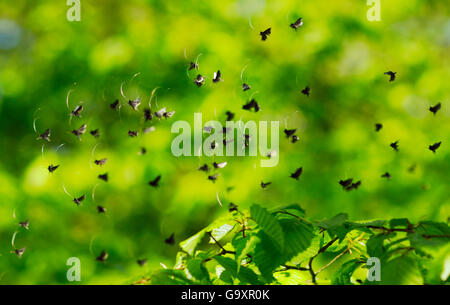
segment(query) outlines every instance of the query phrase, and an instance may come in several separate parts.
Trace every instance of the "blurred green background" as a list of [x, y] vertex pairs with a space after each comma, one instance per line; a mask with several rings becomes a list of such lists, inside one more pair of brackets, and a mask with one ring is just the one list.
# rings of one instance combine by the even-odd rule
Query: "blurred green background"
[[[381, 22], [368, 22], [366, 1], [266, 1], [262, 0], [218, 1], [95, 1], [81, 0], [81, 22], [68, 22], [66, 1], [0, 1], [0, 284], [66, 284], [66, 260], [70, 257], [81, 258], [81, 284], [121, 284], [136, 280], [163, 264], [172, 266], [177, 248], [163, 242], [174, 231], [176, 243], [195, 233], [227, 210], [229, 201], [245, 208], [256, 202], [270, 208], [297, 202], [314, 218], [319, 220], [343, 212], [349, 213], [351, 219], [402, 217], [446, 221], [450, 215], [449, 82], [450, 21], [448, 4], [444, 1], [397, 0], [381, 1]], [[203, 112], [203, 122], [214, 119], [224, 122], [227, 109], [243, 120], [280, 120], [280, 127], [296, 128], [300, 141], [292, 145], [281, 133], [278, 167], [264, 168], [259, 167], [260, 157], [174, 157], [171, 153], [171, 124], [178, 119], [193, 123], [194, 112]], [[153, 102], [177, 113], [171, 119], [144, 123], [142, 111], [157, 86]], [[214, 161], [228, 161], [217, 182], [212, 184], [196, 167]], [[89, 130], [100, 128], [99, 140], [86, 133], [80, 142], [69, 132], [85, 122]], [[187, 71], [190, 62], [197, 59], [200, 73], [206, 76], [205, 86], [198, 88], [192, 83], [197, 71]], [[358, 191], [344, 192], [337, 181], [352, 177], [363, 182]], [[84, 108], [82, 117], [70, 120], [65, 98], [70, 90], [70, 110], [82, 101]], [[263, 109], [257, 114], [242, 110], [242, 105], [253, 95]], [[143, 98], [138, 112], [133, 112], [119, 92], [121, 84], [127, 98]], [[155, 125], [156, 131], [134, 138], [127, 137], [128, 129], [141, 130]], [[63, 184], [72, 196], [87, 195], [83, 205], [77, 207], [63, 189]], [[12, 253], [11, 239], [16, 230], [15, 247], [27, 249], [21, 259]], [[35, 139], [47, 128], [52, 128], [51, 143], [44, 143]], [[161, 186], [155, 190], [146, 184], [158, 174], [162, 175]], [[288, 177], [300, 165], [305, 170], [298, 182]], [[103, 249], [110, 254], [105, 265], [94, 260]], [[260, 41], [259, 31], [272, 27], [272, 33], [265, 42]], [[224, 82], [212, 84], [212, 74], [220, 68]], [[123, 103], [120, 113], [112, 111], [109, 106], [117, 98]], [[288, 26], [300, 16], [305, 24], [296, 31]], [[433, 117], [427, 107], [442, 102], [442, 109]], [[397, 80], [391, 83], [383, 72], [397, 71]], [[109, 162], [100, 169], [92, 160], [106, 157]], [[441, 146], [434, 155], [427, 146], [442, 140]], [[396, 154], [388, 144], [399, 139], [400, 151]], [[18, 222], [30, 219], [30, 230], [19, 228]], [[107, 184], [96, 178], [106, 171], [111, 180]], [[47, 170], [48, 164], [59, 164], [60, 168], [50, 175]], [[299, 92], [308, 84], [312, 95], [308, 98]], [[147, 257], [149, 264], [140, 268], [135, 260]], [[260, 187], [261, 180], [274, 182], [266, 190]], [[107, 214], [97, 214], [96, 205], [105, 206]], [[242, 93], [242, 81], [251, 85], [251, 90]], [[376, 122], [384, 124], [379, 134], [373, 130]], [[392, 176], [391, 181], [379, 177], [387, 170]], [[146, 147], [147, 154], [139, 156], [140, 147]], [[219, 207], [217, 195], [225, 206]]]

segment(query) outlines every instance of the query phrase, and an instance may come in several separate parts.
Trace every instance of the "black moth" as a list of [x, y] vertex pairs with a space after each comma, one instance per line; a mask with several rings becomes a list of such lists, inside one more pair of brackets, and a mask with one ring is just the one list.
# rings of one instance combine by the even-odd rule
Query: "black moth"
[[311, 90], [309, 86], [306, 86], [302, 91], [301, 89], [301, 93], [309, 97], [310, 96], [310, 92]]
[[94, 162], [95, 164], [100, 166], [104, 165], [107, 161], [107, 158], [102, 158], [104, 159], [96, 160]]
[[383, 178], [391, 179], [392, 176], [391, 176], [389, 172], [387, 172], [382, 175], [380, 176]]
[[71, 113], [72, 116], [80, 117], [80, 115], [83, 110], [83, 106], [81, 105], [77, 106]]
[[98, 213], [106, 213], [106, 208], [105, 208], [102, 206], [97, 206], [97, 209]]
[[174, 233], [172, 233], [169, 238], [165, 239], [165, 243], [170, 245], [174, 245], [175, 244], [175, 240]]
[[435, 143], [431, 145], [429, 145], [428, 149], [429, 147], [429, 151], [430, 149], [434, 154], [439, 147], [440, 147], [441, 143], [442, 142], [439, 142]]
[[229, 207], [229, 211], [230, 213], [234, 211], [238, 211], [238, 206], [235, 204], [231, 202], [230, 201]]
[[246, 91], [251, 89], [250, 85], [249, 85], [245, 83], [243, 83], [242, 86], [243, 91]]
[[99, 179], [104, 181], [107, 182], [108, 180], [108, 174], [106, 173], [104, 174], [102, 174], [98, 175], [98, 177]]
[[150, 185], [154, 187], [158, 187], [159, 186], [159, 182], [161, 178], [161, 175], [158, 175], [155, 179], [149, 182], [149, 186]]
[[94, 129], [96, 130], [91, 130], [90, 133], [93, 137], [98, 138], [100, 136], [99, 129]]
[[78, 198], [74, 198], [73, 200], [76, 205], [80, 205], [83, 200], [84, 202], [85, 196], [84, 194]]
[[143, 266], [147, 264], [147, 259], [138, 259], [137, 262], [138, 265], [142, 267]]
[[138, 135], [138, 131], [134, 131], [130, 130], [128, 132], [128, 136], [133, 137], [137, 137]]
[[235, 115], [235, 114], [229, 111], [226, 112], [227, 117], [226, 121], [232, 121]]
[[198, 74], [194, 80], [194, 84], [195, 84], [199, 87], [201, 87], [202, 86], [204, 81], [204, 77], [202, 75]]
[[292, 143], [296, 143], [299, 139], [299, 137], [295, 135], [293, 135], [291, 141]]
[[38, 137], [37, 140], [42, 139], [47, 141], [50, 142], [50, 137], [51, 131], [52, 130], [48, 129]]
[[30, 224], [29, 220], [25, 220], [24, 222], [19, 222], [19, 226], [20, 226], [28, 230], [29, 228], [29, 222]]
[[96, 258], [96, 261], [102, 262], [106, 262], [107, 259], [109, 255], [105, 250], [103, 250], [100, 255]]
[[253, 109], [256, 113], [257, 112], [260, 110], [260, 107], [256, 101], [257, 100], [252, 99], [251, 101], [244, 105], [243, 104], [243, 109], [245, 110], [249, 110]]
[[144, 115], [145, 121], [151, 121], [153, 117], [152, 113], [150, 109], [146, 108], [145, 110], [144, 108]]
[[297, 28], [301, 27], [303, 24], [302, 18], [298, 18], [295, 22], [290, 24], [290, 27], [294, 29], [295, 30], [297, 30]]
[[353, 190], [351, 189], [356, 189], [361, 185], [361, 181], [360, 181], [353, 183], [353, 178], [351, 178], [344, 180], [340, 180], [339, 183], [343, 188], [344, 189], [348, 191]]
[[377, 132], [381, 130], [383, 126], [381, 123], [376, 123], [375, 126], [375, 131]]
[[52, 173], [60, 166], [58, 165], [53, 166], [51, 163], [48, 167], [48, 171], [51, 173]]
[[273, 182], [269, 182], [265, 183], [262, 181], [261, 182], [261, 187], [264, 189], [265, 188]]
[[119, 106], [119, 100], [117, 99], [112, 103], [110, 104], [110, 108], [114, 110], [118, 110]]
[[198, 168], [198, 170], [206, 172], [209, 172], [210, 170], [210, 169], [207, 164], [204, 164], [204, 165]]
[[303, 168], [301, 167], [299, 168], [298, 168], [295, 172], [290, 175], [290, 177], [295, 179], [298, 180], [303, 171]]
[[128, 104], [136, 111], [139, 106], [141, 102], [142, 101], [138, 98], [135, 100], [129, 100]]
[[81, 135], [82, 135], [86, 132], [87, 126], [88, 125], [85, 124], [81, 125], [79, 129], [72, 130], [72, 133], [76, 136], [81, 140]]
[[221, 81], [221, 73], [219, 69], [218, 71], [214, 73], [213, 78], [213, 80], [211, 80], [215, 83]]
[[429, 109], [434, 115], [438, 112], [437, 111], [441, 109], [441, 103], [439, 103], [434, 106], [430, 106]]
[[285, 133], [287, 138], [288, 138], [293, 135], [295, 134], [296, 130], [297, 129], [289, 129], [291, 130], [287, 129], [284, 129], [284, 133]]
[[198, 64], [193, 62], [190, 62], [189, 69], [189, 70], [198, 69]]
[[213, 165], [215, 169], [224, 168], [227, 164], [227, 162], [223, 162], [219, 163], [213, 162]]
[[398, 140], [394, 142], [389, 145], [396, 151], [400, 150], [399, 149], [398, 142], [399, 142]]
[[217, 180], [218, 174], [214, 174], [216, 175], [212, 175], [208, 176], [208, 180], [211, 180], [213, 183]]
[[264, 41], [268, 38], [267, 37], [271, 34], [271, 28], [269, 28], [264, 31], [260, 32], [261, 40]]
[[20, 258], [22, 257], [26, 249], [26, 247], [22, 247], [24, 248], [16, 249], [15, 248], [14, 253]]
[[390, 77], [389, 81], [391, 82], [395, 80], [396, 78], [396, 73], [398, 72], [389, 71], [384, 73], [385, 75], [389, 75]]

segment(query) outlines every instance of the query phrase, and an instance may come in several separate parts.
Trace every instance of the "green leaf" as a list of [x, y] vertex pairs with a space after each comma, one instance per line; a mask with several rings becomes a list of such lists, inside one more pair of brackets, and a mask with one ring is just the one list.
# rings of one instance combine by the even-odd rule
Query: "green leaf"
[[[212, 229], [211, 233], [215, 240], [218, 241], [219, 241], [224, 237], [231, 231], [233, 230], [234, 226], [235, 225], [224, 224], [223, 225], [217, 228]], [[210, 243], [215, 243], [215, 242], [211, 237], [210, 239]]]
[[187, 280], [185, 273], [181, 270], [162, 269], [156, 271], [150, 276], [150, 280], [151, 284], [156, 285], [191, 285], [195, 283], [188, 279]]
[[311, 244], [312, 238], [314, 237], [313, 230], [312, 226], [296, 219], [282, 219], [279, 221], [283, 230], [285, 238], [284, 259], [286, 262], [298, 254], [306, 250]]
[[254, 250], [251, 254], [253, 258], [253, 261], [258, 268], [260, 272], [267, 282], [272, 282], [273, 278], [272, 271], [277, 267], [278, 267], [283, 260], [282, 254], [276, 244], [272, 240], [264, 231], [260, 231], [257, 235]]
[[423, 279], [421, 274], [419, 270], [417, 261], [409, 255], [407, 256], [400, 256], [385, 263], [382, 262], [381, 267], [381, 282], [371, 282], [376, 284], [399, 285], [423, 285]]
[[407, 228], [409, 226], [409, 222], [407, 218], [394, 218], [396, 219], [391, 219], [389, 223], [390, 228], [402, 227]]
[[203, 280], [209, 281], [209, 274], [203, 264], [203, 260], [201, 259], [196, 258], [189, 260], [187, 263], [187, 269], [190, 274], [195, 278], [200, 281], [205, 281]]
[[395, 233], [387, 234], [383, 233], [379, 233], [381, 234], [371, 236], [367, 242], [366, 245], [368, 255], [372, 257], [377, 257], [381, 260], [384, 256], [387, 250], [383, 242], [387, 239], [395, 236]]
[[305, 210], [302, 208], [297, 204], [290, 204], [292, 205], [285, 206], [277, 209], [277, 211], [283, 211], [296, 216], [300, 218], [303, 218], [305, 215]]
[[243, 266], [241, 266], [239, 270], [238, 278], [241, 282], [241, 284], [261, 285], [264, 284], [259, 279], [258, 275], [251, 269], [247, 267]]
[[341, 267], [334, 273], [330, 282], [334, 285], [351, 285], [351, 277], [356, 269], [362, 264], [361, 260], [357, 259], [353, 259], [341, 265]]
[[237, 277], [237, 265], [236, 261], [228, 257], [219, 256], [215, 256], [214, 259], [231, 274], [234, 278]]
[[252, 218], [259, 226], [272, 240], [278, 246], [280, 250], [284, 248], [284, 236], [283, 231], [280, 224], [275, 217], [270, 214], [266, 209], [258, 205], [252, 205], [251, 210], [250, 208]]
[[205, 235], [205, 230], [201, 230], [200, 232], [180, 243], [180, 247], [190, 255], [192, 256], [197, 246], [202, 240]]

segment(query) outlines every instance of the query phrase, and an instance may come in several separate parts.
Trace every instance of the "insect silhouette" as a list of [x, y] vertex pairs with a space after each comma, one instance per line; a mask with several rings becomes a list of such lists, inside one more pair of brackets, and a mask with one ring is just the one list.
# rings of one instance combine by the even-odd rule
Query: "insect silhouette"
[[255, 111], [253, 112], [258, 112], [260, 109], [260, 107], [256, 101], [257, 100], [252, 99], [251, 101], [244, 105], [243, 106], [242, 108], [245, 110], [249, 110], [253, 109]]
[[147, 259], [138, 259], [137, 262], [138, 265], [142, 267], [143, 266], [147, 264]]
[[105, 209], [104, 207], [99, 205], [98, 207], [97, 205], [97, 209], [98, 213], [106, 213], [107, 209], [106, 211], [106, 207]]
[[261, 40], [263, 41], [267, 40], [267, 38], [271, 33], [271, 28], [269, 28], [265, 30], [261, 32], [260, 31]]
[[431, 145], [429, 145], [428, 149], [429, 147], [429, 151], [430, 149], [434, 154], [439, 147], [440, 147], [441, 143], [442, 142], [439, 142], [435, 143]]
[[174, 233], [172, 233], [166, 240], [165, 238], [165, 243], [170, 245], [174, 245], [175, 244], [175, 240]]
[[353, 183], [353, 178], [351, 178], [344, 180], [340, 180], [339, 183], [346, 191], [349, 191], [353, 189], [357, 189], [361, 184], [361, 181], [356, 181], [358, 182]]
[[85, 196], [84, 194], [78, 198], [74, 198], [73, 201], [76, 205], [80, 205], [82, 202], [83, 201], [85, 200]]
[[22, 247], [24, 248], [16, 249], [15, 248], [14, 253], [20, 258], [22, 257], [26, 249], [26, 247]]
[[128, 132], [128, 136], [131, 137], [137, 137], [138, 135], [138, 131], [134, 131], [130, 130]]
[[37, 139], [37, 140], [42, 139], [48, 141], [46, 142], [50, 142], [51, 129], [50, 131], [50, 129], [46, 129]]
[[400, 150], [399, 149], [398, 142], [399, 142], [398, 140], [394, 142], [389, 145], [396, 151]]
[[72, 131], [73, 134], [78, 137], [79, 140], [81, 140], [81, 136], [86, 132], [87, 126], [88, 125], [84, 124], [80, 126], [80, 128], [73, 130]]
[[382, 175], [380, 176], [383, 178], [391, 179], [392, 177], [389, 172], [387, 172]]
[[189, 69], [190, 70], [197, 69], [198, 71], [198, 64], [193, 62], [190, 62]]
[[159, 182], [161, 178], [161, 175], [158, 175], [155, 179], [149, 182], [149, 186], [150, 185], [153, 187], [157, 187], [159, 186]]
[[251, 89], [250, 85], [249, 85], [245, 83], [243, 83], [242, 86], [242, 88], [244, 92]]
[[269, 185], [273, 183], [271, 182], [264, 183], [262, 180], [261, 183], [261, 187], [264, 189]]
[[210, 145], [210, 146], [213, 151], [216, 147], [217, 149], [218, 144], [214, 141], [212, 141]]
[[58, 165], [53, 166], [51, 163], [48, 167], [48, 171], [51, 173], [52, 173], [60, 166]]
[[145, 121], [151, 121], [153, 117], [152, 113], [150, 109], [146, 108], [145, 110], [144, 108], [144, 115]]
[[310, 96], [311, 88], [308, 86], [306, 86], [302, 91], [301, 89], [301, 93], [309, 97]]
[[238, 206], [235, 204], [231, 202], [230, 201], [229, 208], [230, 209], [228, 209], [230, 213], [234, 211], [238, 211]]
[[296, 171], [290, 175], [290, 177], [295, 179], [298, 180], [301, 175], [303, 171], [303, 168], [301, 167], [297, 169], [296, 170]]
[[235, 115], [235, 114], [229, 111], [227, 111], [226, 114], [227, 118], [226, 121], [232, 121]]
[[109, 254], [104, 250], [103, 250], [100, 255], [96, 258], [96, 261], [103, 262], [103, 263], [106, 262], [107, 258], [108, 260]]
[[28, 219], [23, 222], [19, 222], [19, 226], [24, 228], [28, 230], [29, 228], [29, 223], [30, 223]]
[[230, 143], [234, 142], [234, 139], [229, 139], [228, 141], [225, 137], [223, 140], [223, 145], [225, 146], [229, 144]]
[[383, 125], [380, 123], [376, 123], [375, 126], [375, 131], [378, 132], [382, 129]]
[[205, 164], [197, 169], [200, 171], [209, 172], [210, 170], [210, 169], [207, 164]]
[[294, 29], [295, 30], [296, 30], [303, 25], [303, 23], [302, 18], [298, 18], [295, 22], [290, 24], [290, 27]]
[[174, 115], [175, 111], [171, 111], [169, 112], [164, 112], [163, 116], [167, 119], [172, 117]]
[[147, 151], [145, 147], [141, 147], [140, 151], [139, 152], [140, 155], [144, 155], [148, 152]]
[[384, 73], [385, 75], [389, 75], [390, 77], [389, 81], [391, 82], [395, 80], [396, 78], [396, 76], [397, 72], [396, 72], [389, 71]]
[[80, 117], [81, 112], [83, 111], [83, 107], [82, 105], [78, 105], [71, 113], [72, 116]]
[[213, 78], [213, 80], [211, 80], [215, 83], [221, 81], [221, 73], [219, 69], [218, 71], [214, 73]]
[[293, 135], [291, 139], [292, 144], [293, 143], [296, 143], [299, 139], [299, 137], [295, 135]]
[[227, 164], [227, 162], [223, 162], [219, 163], [214, 162], [213, 165], [215, 169], [224, 168]]
[[107, 160], [107, 158], [102, 158], [104, 159], [96, 160], [94, 162], [95, 164], [101, 166], [105, 164], [106, 164]]
[[118, 110], [119, 108], [119, 100], [117, 99], [112, 103], [110, 104], [110, 108], [114, 110]]
[[288, 138], [295, 134], [296, 130], [297, 129], [289, 129], [291, 130], [287, 129], [284, 129], [284, 132], [287, 138]]
[[214, 184], [216, 180], [217, 180], [218, 176], [218, 174], [214, 174], [216, 175], [212, 175], [208, 176], [208, 180], [212, 181]]
[[101, 181], [102, 179], [103, 181], [108, 182], [108, 175], [109, 174], [106, 173], [98, 175], [98, 177]]
[[94, 129], [96, 130], [91, 130], [90, 133], [94, 138], [98, 138], [100, 136], [99, 129]]
[[194, 84], [195, 84], [199, 87], [201, 87], [203, 84], [205, 79], [204, 78], [201, 74], [198, 74], [194, 80]]
[[353, 178], [351, 178], [344, 180], [340, 180], [339, 183], [344, 189], [349, 188], [347, 187], [351, 186], [352, 182], [353, 182]]
[[430, 106], [429, 109], [429, 111], [433, 113], [435, 115], [437, 112], [438, 111], [441, 109], [441, 104], [440, 102], [434, 106]]
[[129, 100], [128, 104], [132, 107], [133, 110], [137, 111], [140, 104], [141, 104], [141, 100], [139, 98], [135, 100]]

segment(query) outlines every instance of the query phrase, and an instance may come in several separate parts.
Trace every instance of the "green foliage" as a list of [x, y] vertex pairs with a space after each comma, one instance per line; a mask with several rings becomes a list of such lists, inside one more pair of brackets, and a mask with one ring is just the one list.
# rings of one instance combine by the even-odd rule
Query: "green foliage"
[[[183, 281], [198, 284], [330, 284], [341, 285], [364, 284], [422, 284], [427, 283], [440, 284], [449, 283], [448, 265], [450, 261], [448, 254], [450, 242], [449, 225], [428, 221], [412, 224], [406, 219], [379, 220], [351, 222], [344, 213], [319, 222], [304, 218], [304, 210], [299, 207], [291, 206], [270, 211], [254, 203], [248, 211], [234, 211], [231, 217], [227, 216], [215, 222], [218, 229], [224, 226], [223, 221], [227, 221], [232, 230], [220, 235], [221, 242], [214, 238], [214, 245], [209, 245], [203, 250], [193, 241], [204, 235], [205, 229], [182, 243], [180, 255], [184, 255], [185, 259], [183, 263], [177, 264], [173, 270], [164, 270], [165, 274], [175, 273], [172, 283], [158, 270], [150, 276], [149, 284], [178, 284]], [[366, 280], [365, 270], [372, 267], [365, 264], [370, 256], [380, 259], [380, 269], [381, 281], [372, 281]], [[208, 230], [214, 230], [214, 226], [208, 226]], [[302, 211], [296, 215], [291, 211]], [[195, 245], [186, 248], [186, 244]], [[383, 226], [387, 222], [390, 226]], [[430, 245], [434, 246], [429, 250]]]

